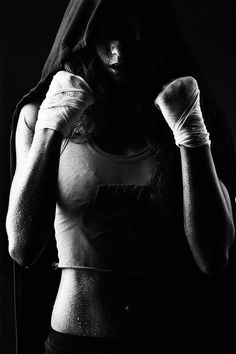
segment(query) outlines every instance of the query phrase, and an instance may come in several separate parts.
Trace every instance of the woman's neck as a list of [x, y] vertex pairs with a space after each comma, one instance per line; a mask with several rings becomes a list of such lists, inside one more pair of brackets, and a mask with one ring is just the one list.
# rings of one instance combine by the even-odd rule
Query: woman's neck
[[94, 138], [94, 140], [100, 148], [107, 152], [118, 154], [134, 153], [139, 151], [147, 145], [147, 141], [145, 131], [145, 119], [144, 119], [142, 94], [141, 90], [131, 86], [119, 86], [117, 85], [105, 86], [100, 85], [97, 97], [98, 98], [95, 113], [102, 123], [101, 128]]
[[147, 141], [146, 137], [141, 130], [137, 130], [137, 127], [131, 125], [121, 120], [117, 119], [113, 121], [111, 116], [111, 120], [104, 128], [94, 139], [95, 143], [103, 150], [110, 153], [122, 155], [127, 155], [135, 153], [141, 150], [147, 146]]

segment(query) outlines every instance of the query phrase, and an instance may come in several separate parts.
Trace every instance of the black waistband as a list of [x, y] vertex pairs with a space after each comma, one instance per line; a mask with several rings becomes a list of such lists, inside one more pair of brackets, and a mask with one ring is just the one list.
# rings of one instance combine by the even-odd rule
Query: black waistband
[[[45, 344], [47, 350], [52, 353], [69, 354], [81, 353], [82, 354], [97, 354], [108, 353], [112, 354], [119, 353], [134, 353], [141, 352], [142, 348], [141, 341], [136, 338], [117, 338], [95, 337], [79, 336], [62, 333], [58, 332], [51, 328], [49, 334], [48, 338]], [[137, 344], [137, 341], [141, 343]]]

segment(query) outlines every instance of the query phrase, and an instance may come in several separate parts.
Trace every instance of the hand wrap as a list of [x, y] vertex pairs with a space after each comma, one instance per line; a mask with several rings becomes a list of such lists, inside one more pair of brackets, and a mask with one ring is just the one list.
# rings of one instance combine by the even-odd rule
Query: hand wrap
[[60, 132], [65, 137], [69, 135], [75, 124], [83, 114], [85, 109], [90, 105], [94, 103], [93, 92], [87, 83], [80, 76], [74, 75], [65, 71], [60, 71], [54, 76], [52, 80], [45, 98], [40, 107], [38, 114], [38, 119], [34, 130], [40, 130], [46, 128], [52, 129]]
[[159, 107], [168, 124], [172, 130], [174, 135], [176, 145], [178, 146], [182, 145], [186, 147], [193, 148], [205, 145], [210, 146], [209, 132], [208, 134], [202, 115], [200, 104], [200, 93], [197, 82], [193, 77], [184, 77], [175, 80], [165, 87], [163, 91], [160, 93], [155, 101], [155, 105]]

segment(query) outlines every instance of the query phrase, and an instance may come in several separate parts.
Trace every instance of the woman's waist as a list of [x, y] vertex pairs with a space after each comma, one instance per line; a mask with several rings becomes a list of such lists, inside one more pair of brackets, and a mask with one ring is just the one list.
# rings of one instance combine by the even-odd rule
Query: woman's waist
[[52, 326], [56, 331], [77, 335], [119, 337], [149, 333], [157, 319], [161, 322], [165, 321], [167, 313], [172, 311], [173, 304], [177, 301], [179, 288], [174, 275], [157, 273], [139, 274], [107, 272], [95, 270], [81, 269], [63, 269], [61, 281], [52, 316]]
[[76, 301], [80, 296], [84, 297], [84, 295], [103, 300], [103, 296], [111, 296], [113, 300], [122, 298], [127, 296], [131, 298], [139, 300], [144, 298], [145, 294], [151, 299], [152, 293], [156, 298], [156, 294], [160, 295], [170, 290], [178, 291], [176, 287], [183, 281], [181, 274], [175, 269], [169, 270], [137, 271], [114, 270], [88, 267], [69, 267], [67, 268], [62, 268], [59, 292], [64, 290], [68, 291], [69, 296], [74, 297]]

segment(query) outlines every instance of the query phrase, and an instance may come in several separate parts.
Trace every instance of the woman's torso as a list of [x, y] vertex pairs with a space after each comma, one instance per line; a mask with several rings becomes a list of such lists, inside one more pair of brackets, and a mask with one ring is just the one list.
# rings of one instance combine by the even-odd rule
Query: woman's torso
[[[150, 189], [155, 159], [147, 149], [125, 157], [105, 153], [93, 143], [85, 144], [77, 144], [69, 142], [62, 154], [60, 160], [58, 183], [58, 201], [55, 225], [59, 259], [59, 265], [62, 269], [62, 276], [52, 315], [51, 327], [59, 332], [85, 336], [108, 337], [119, 337], [149, 335], [159, 322], [163, 330], [167, 326], [165, 322], [167, 309], [163, 308], [163, 301], [168, 302], [166, 297], [170, 295], [173, 289], [166, 290], [173, 285], [172, 277], [179, 261], [178, 242], [171, 223], [163, 225], [157, 207], [151, 207]], [[168, 312], [173, 307], [169, 303]]]

